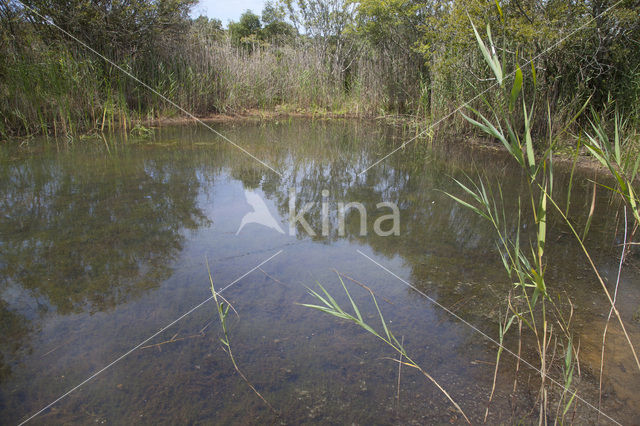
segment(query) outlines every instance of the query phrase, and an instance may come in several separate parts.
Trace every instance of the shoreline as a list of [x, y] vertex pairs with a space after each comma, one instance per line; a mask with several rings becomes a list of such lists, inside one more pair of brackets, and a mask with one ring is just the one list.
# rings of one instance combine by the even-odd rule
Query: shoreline
[[[412, 116], [391, 115], [377, 116], [353, 113], [340, 113], [320, 111], [295, 111], [250, 109], [235, 113], [222, 113], [193, 118], [183, 115], [178, 115], [132, 120], [128, 125], [128, 132], [137, 126], [150, 127], [179, 126], [202, 123], [207, 124], [243, 123], [260, 122], [271, 122], [283, 119], [333, 120], [361, 120], [375, 122], [381, 122], [382, 125], [395, 126], [406, 124], [418, 127], [423, 125], [418, 117]], [[467, 147], [476, 152], [491, 153], [498, 155], [509, 155], [506, 149], [498, 142], [490, 138], [470, 133], [460, 133], [456, 134], [444, 135], [437, 134], [434, 138], [442, 137], [447, 139], [458, 147]], [[575, 159], [575, 171], [583, 173], [589, 172], [608, 175], [607, 169], [593, 157], [586, 156], [581, 153], [576, 160], [574, 153], [561, 152], [555, 155], [554, 160], [555, 164], [563, 168], [572, 168]], [[95, 130], [79, 133], [76, 137], [82, 138], [103, 133]], [[31, 137], [17, 138], [14, 141], [21, 145]], [[430, 144], [434, 144], [434, 140], [428, 140], [429, 136], [425, 134], [424, 139]], [[5, 140], [0, 143], [7, 144], [11, 140]]]
[[[382, 116], [369, 116], [352, 113], [310, 112], [296, 111], [298, 112], [254, 110], [246, 110], [239, 113], [230, 114], [226, 113], [193, 118], [183, 116], [159, 118], [141, 121], [141, 124], [160, 127], [167, 126], [203, 123], [231, 123], [273, 121], [292, 118], [299, 119], [322, 120], [338, 120], [342, 119], [351, 120], [381, 121], [385, 125], [398, 125], [402, 123], [407, 123], [418, 126], [418, 121], [417, 117], [392, 115]], [[488, 137], [484, 137], [468, 133], [462, 134], [443, 135], [459, 147], [466, 146], [475, 151], [489, 152], [501, 155], [508, 155], [506, 148], [496, 141]], [[590, 172], [608, 175], [607, 169], [595, 158], [581, 154], [576, 159], [574, 153], [561, 152], [554, 155], [554, 164], [563, 168], [572, 168], [575, 160], [575, 172], [585, 173]], [[425, 140], [429, 137], [425, 135]]]
[[197, 122], [212, 123], [221, 123], [251, 121], [269, 121], [286, 118], [319, 119], [341, 119], [374, 120], [384, 120], [389, 119], [415, 122], [415, 118], [403, 118], [395, 115], [383, 116], [373, 116], [354, 113], [340, 113], [317, 111], [293, 111], [263, 110], [251, 109], [236, 113], [222, 113], [193, 118], [186, 116], [163, 117], [151, 119], [140, 120], [140, 124], [145, 125], [163, 126], [166, 125], [179, 125]]

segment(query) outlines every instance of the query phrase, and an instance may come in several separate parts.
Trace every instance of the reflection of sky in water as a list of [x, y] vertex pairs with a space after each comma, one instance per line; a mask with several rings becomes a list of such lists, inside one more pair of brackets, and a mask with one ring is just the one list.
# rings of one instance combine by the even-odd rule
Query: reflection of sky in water
[[[384, 358], [392, 355], [370, 336], [349, 325], [296, 305], [311, 302], [304, 288], [322, 282], [346, 307], [334, 268], [373, 289], [392, 328], [423, 367], [441, 381], [471, 416], [482, 417], [491, 382], [496, 349], [358, 254], [359, 249], [493, 336], [507, 283], [495, 247], [489, 226], [437, 190], [455, 191], [450, 177], [469, 167], [468, 153], [437, 152], [425, 155], [410, 148], [359, 178], [355, 174], [385, 149], [395, 131], [360, 123], [313, 123], [297, 121], [285, 126], [234, 125], [223, 130], [234, 140], [242, 141], [259, 157], [285, 171], [283, 180], [214, 140], [210, 134], [189, 128], [158, 130], [157, 145], [131, 142], [112, 158], [90, 144], [57, 155], [49, 152], [3, 165], [1, 236], [2, 310], [6, 331], [0, 343], [4, 359], [0, 393], [0, 420], [13, 423], [50, 402], [209, 296], [206, 257], [219, 289], [282, 248], [285, 252], [225, 292], [241, 316], [231, 321], [231, 334], [240, 367], [289, 423], [447, 422], [456, 420], [442, 396], [425, 379], [407, 371], [403, 377], [401, 414], [394, 409], [398, 366]], [[207, 304], [146, 345], [158, 345], [136, 351], [37, 419], [43, 422], [141, 421], [216, 422], [270, 421], [271, 415], [233, 371], [219, 344], [212, 306]], [[575, 246], [567, 238], [548, 248], [562, 264], [549, 264], [549, 277], [576, 294], [577, 325], [587, 324], [607, 310], [600, 293]], [[331, 215], [330, 237], [321, 236], [321, 190], [329, 189], [332, 214], [337, 202], [361, 201], [368, 208], [367, 236], [360, 236], [359, 215], [347, 215], [346, 238], [337, 235], [336, 215]], [[395, 201], [401, 209], [401, 237], [387, 239], [372, 234], [377, 202]], [[251, 209], [244, 194], [246, 188], [260, 195], [286, 234], [251, 223], [235, 236], [242, 219]], [[312, 238], [301, 232], [288, 236], [288, 189], [295, 186], [298, 204], [317, 203], [306, 218], [319, 235]], [[512, 387], [514, 361], [506, 358], [498, 380], [494, 422], [509, 421], [508, 394]], [[620, 310], [631, 316], [639, 292], [637, 276], [629, 274], [621, 286]], [[346, 280], [367, 321], [379, 328], [369, 294], [354, 282]], [[612, 359], [612, 389], [635, 389], [640, 381], [613, 376], [624, 360]], [[505, 185], [505, 193], [520, 184], [517, 178], [504, 181], [500, 158], [490, 157], [488, 163]], [[606, 204], [596, 211], [592, 232], [596, 237], [609, 234], [601, 219], [609, 213]], [[632, 416], [638, 392], [626, 406], [604, 401], [624, 416]], [[588, 190], [577, 185], [575, 204], [588, 197]], [[609, 256], [601, 237], [589, 243]], [[615, 262], [599, 260], [607, 271], [615, 274]], [[525, 385], [518, 396], [527, 401]], [[511, 231], [518, 220], [510, 217]]]

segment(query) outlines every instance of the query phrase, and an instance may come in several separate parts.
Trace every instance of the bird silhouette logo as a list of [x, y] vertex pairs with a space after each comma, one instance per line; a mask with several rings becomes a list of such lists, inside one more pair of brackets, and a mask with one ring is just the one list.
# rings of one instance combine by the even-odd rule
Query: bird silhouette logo
[[285, 234], [279, 223], [274, 218], [269, 211], [264, 201], [259, 195], [252, 191], [245, 189], [244, 193], [247, 202], [254, 210], [244, 215], [241, 221], [241, 223], [236, 233], [237, 236], [245, 225], [253, 223], [259, 224], [275, 230], [282, 234]]

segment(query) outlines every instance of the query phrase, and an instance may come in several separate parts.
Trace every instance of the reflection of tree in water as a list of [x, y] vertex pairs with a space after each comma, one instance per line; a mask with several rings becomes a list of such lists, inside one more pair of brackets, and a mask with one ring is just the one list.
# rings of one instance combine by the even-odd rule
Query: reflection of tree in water
[[[176, 135], [182, 141], [179, 146], [147, 153], [145, 148], [132, 148], [133, 153], [113, 158], [72, 153], [50, 158], [45, 155], [29, 159], [16, 166], [2, 168], [0, 179], [0, 298], [11, 285], [20, 287], [46, 307], [60, 313], [107, 310], [157, 285], [171, 275], [171, 262], [180, 252], [185, 240], [183, 230], [194, 230], [208, 221], [197, 206], [197, 197], [203, 186], [223, 169], [250, 189], [260, 188], [274, 202], [283, 218], [289, 215], [288, 188], [296, 187], [298, 208], [308, 202], [315, 202], [315, 206], [305, 217], [321, 241], [348, 239], [370, 247], [376, 254], [390, 258], [401, 255], [412, 272], [412, 282], [426, 286], [425, 276], [448, 285], [440, 271], [454, 272], [458, 278], [490, 257], [492, 268], [500, 268], [499, 259], [487, 252], [494, 250], [495, 235], [486, 223], [436, 190], [445, 190], [460, 194], [450, 175], [459, 177], [458, 167], [473, 174], [467, 157], [456, 159], [454, 153], [446, 153], [443, 160], [413, 151], [401, 152], [361, 176], [359, 172], [390, 150], [386, 142], [397, 135], [360, 125], [329, 125], [303, 123], [299, 125], [242, 128], [246, 136], [234, 139], [246, 141], [248, 150], [283, 172], [282, 178], [224, 144], [201, 143], [203, 135]], [[16, 336], [0, 342], [0, 347], [10, 349], [27, 335], [26, 319], [0, 299], [4, 336]], [[376, 218], [390, 210], [375, 208], [379, 202], [394, 202], [399, 206], [401, 233], [399, 237], [379, 237], [372, 231]], [[346, 216], [345, 238], [338, 235], [336, 211], [340, 202], [362, 202], [367, 210], [366, 236], [360, 236], [360, 215], [351, 209]], [[321, 203], [324, 188], [330, 191], [330, 235], [323, 238]], [[423, 288], [449, 307], [463, 296], [446, 290]], [[484, 166], [495, 177], [505, 176], [493, 155]], [[518, 221], [515, 216], [509, 218], [511, 227]], [[520, 185], [517, 178], [505, 185]], [[504, 192], [518, 191], [516, 186]]]
[[195, 201], [200, 187], [193, 168], [175, 166], [165, 159], [121, 158], [93, 159], [66, 155], [53, 160], [46, 158], [32, 158], [16, 167], [4, 167], [0, 188], [0, 236], [0, 271], [3, 299], [11, 292], [25, 294], [37, 301], [37, 308], [18, 306], [0, 299], [2, 363], [0, 367], [2, 374], [9, 374], [8, 361], [21, 346], [29, 330], [28, 321], [47, 310], [53, 309], [59, 314], [107, 310], [158, 285], [171, 275], [171, 262], [179, 253], [185, 240], [183, 229], [194, 230], [208, 222]]
[[[357, 176], [361, 170], [358, 155], [353, 152], [340, 152], [336, 150], [322, 158], [307, 158], [306, 162], [299, 161], [276, 185], [265, 176], [261, 188], [267, 196], [275, 201], [281, 216], [289, 217], [289, 188], [296, 188], [296, 211], [299, 212], [306, 203], [315, 203], [304, 217], [317, 234], [315, 239], [332, 241], [345, 238], [366, 244], [379, 254], [389, 257], [410, 255], [411, 247], [424, 246], [425, 241], [454, 243], [457, 249], [464, 248], [476, 249], [480, 246], [493, 246], [491, 229], [468, 209], [460, 208], [439, 190], [456, 191], [455, 184], [440, 162], [425, 168], [425, 158], [416, 156], [371, 169], [363, 176]], [[387, 207], [378, 208], [378, 203], [389, 202], [397, 204], [400, 214], [401, 235], [397, 237], [379, 236], [374, 233], [374, 223], [380, 216], [390, 214], [392, 210]], [[359, 202], [364, 205], [367, 211], [365, 222], [366, 235], [361, 235], [361, 216], [357, 209], [347, 210], [345, 218], [345, 236], [340, 236], [337, 211], [339, 203]], [[323, 190], [329, 190], [329, 236], [321, 236]], [[299, 225], [299, 238], [308, 238], [303, 228]], [[390, 221], [383, 223], [383, 231], [390, 227]]]
[[[447, 197], [442, 191], [465, 197], [452, 178], [466, 179], [461, 170], [475, 178], [477, 171], [467, 155], [448, 150], [443, 153], [435, 151], [426, 156], [397, 156], [359, 176], [361, 157], [367, 165], [376, 160], [365, 147], [340, 151], [325, 140], [324, 150], [315, 156], [313, 145], [306, 156], [304, 147], [297, 147], [298, 156], [292, 166], [276, 184], [266, 174], [260, 185], [261, 190], [274, 201], [282, 218], [289, 218], [289, 188], [295, 188], [297, 213], [308, 203], [316, 203], [304, 217], [316, 234], [313, 240], [323, 242], [347, 239], [367, 247], [380, 256], [402, 259], [409, 272], [409, 281], [421, 290], [495, 338], [498, 323], [506, 308], [505, 300], [512, 284], [501, 263], [496, 247], [496, 234], [487, 221]], [[576, 323], [587, 324], [606, 316], [607, 304], [596, 305], [596, 300], [588, 291], [598, 290], [596, 281], [580, 280], [581, 269], [586, 262], [575, 241], [569, 235], [559, 215], [547, 218], [547, 226], [554, 238], [546, 248], [548, 255], [547, 282], [553, 283], [557, 295], [564, 290], [571, 295], [576, 307]], [[535, 227], [527, 200], [517, 200], [525, 181], [517, 171], [497, 155], [475, 158], [487, 184], [500, 204], [499, 182], [503, 191], [505, 232], [514, 240], [518, 230], [523, 250], [529, 250]], [[605, 235], [613, 235], [610, 220], [612, 209], [606, 212], [606, 203], [600, 203], [593, 220], [601, 224], [600, 232], [591, 231], [589, 243], [601, 249], [593, 252], [605, 263], [611, 264], [615, 257], [600, 241], [611, 241]], [[397, 237], [376, 235], [372, 230], [376, 217], [390, 212], [375, 209], [377, 204], [386, 201], [396, 203], [400, 211], [401, 235]], [[360, 202], [367, 208], [366, 235], [360, 235], [360, 216], [356, 209], [346, 216], [345, 237], [338, 235], [337, 202]], [[572, 201], [575, 222], [585, 221], [579, 216], [589, 211], [590, 191], [583, 176], [575, 175]], [[484, 351], [484, 341], [479, 345], [478, 335], [473, 333], [459, 333], [468, 337], [450, 340], [457, 345], [450, 349], [466, 356], [471, 348]], [[321, 236], [323, 190], [328, 190], [330, 232], [329, 236]], [[556, 199], [565, 201], [569, 175], [556, 168]], [[560, 299], [553, 303], [565, 312], [573, 311], [574, 307]], [[454, 320], [451, 315], [440, 309], [435, 309], [441, 322]], [[403, 285], [371, 265], [373, 270], [397, 286]], [[537, 383], [521, 387], [521, 392], [534, 394]], [[514, 349], [517, 337], [513, 334], [507, 338], [506, 344]], [[298, 239], [310, 238], [302, 227], [298, 224]], [[597, 389], [586, 384], [580, 391], [590, 395]], [[535, 363], [535, 358], [524, 352], [524, 357]], [[576, 328], [577, 333], [588, 335], [589, 331]], [[518, 210], [522, 209], [522, 219], [518, 219]], [[526, 348], [527, 330], [523, 334]], [[507, 377], [501, 372], [501, 381]]]
[[[514, 238], [520, 222], [521, 243], [528, 250], [530, 231], [534, 229], [526, 200], [519, 202], [517, 196], [525, 183], [509, 157], [490, 150], [473, 150], [461, 144], [447, 142], [430, 150], [421, 142], [409, 145], [362, 175], [358, 174], [402, 141], [414, 137], [397, 129], [364, 122], [319, 121], [305, 121], [273, 126], [245, 126], [234, 138], [245, 142], [248, 150], [282, 172], [282, 178], [246, 156], [239, 155], [225, 145], [218, 146], [215, 159], [204, 160], [213, 151], [205, 144], [197, 156], [208, 164], [222, 165], [248, 189], [259, 189], [273, 201], [282, 218], [289, 218], [289, 188], [296, 188], [296, 204], [298, 213], [306, 203], [313, 202], [314, 206], [304, 217], [316, 233], [314, 240], [327, 242], [345, 239], [370, 247], [376, 254], [387, 258], [402, 257], [412, 272], [412, 282], [435, 296], [441, 289], [426, 287], [431, 280], [442, 286], [442, 302], [449, 305], [458, 301], [461, 296], [445, 289], [453, 281], [473, 280], [481, 275], [508, 285], [496, 248], [496, 235], [488, 222], [447, 197], [442, 191], [466, 197], [451, 177], [465, 181], [467, 176], [476, 177], [480, 171], [498, 198], [497, 182], [503, 186], [507, 231]], [[380, 236], [373, 233], [375, 219], [390, 213], [390, 209], [375, 207], [382, 202], [396, 203], [400, 212], [400, 236]], [[360, 235], [360, 215], [355, 208], [346, 212], [345, 237], [338, 234], [337, 203], [361, 202], [367, 209], [366, 225], [367, 235]], [[584, 203], [590, 202], [590, 187], [576, 175], [573, 180], [573, 193], [571, 204], [576, 212], [585, 211]], [[322, 192], [329, 190], [329, 236], [322, 236]], [[561, 193], [568, 184], [569, 173], [561, 173], [557, 165], [557, 184], [555, 192], [558, 199], [565, 200], [567, 196]], [[581, 259], [567, 239], [566, 243], [550, 246], [549, 250], [563, 251], [563, 259], [570, 255]], [[547, 223], [550, 229], [562, 227], [559, 217], [550, 216]], [[298, 239], [310, 238], [298, 224]], [[489, 297], [477, 297], [493, 307], [495, 300]], [[597, 208], [593, 224], [605, 216]], [[518, 221], [518, 208], [522, 208], [522, 221]], [[481, 286], [475, 286], [472, 291], [481, 291]], [[196, 143], [202, 137], [195, 134]]]
[[244, 188], [248, 190], [253, 190], [259, 187], [262, 180], [263, 180], [264, 172], [253, 167], [247, 167], [239, 166], [231, 169], [230, 174], [233, 178], [241, 182]]
[[184, 242], [183, 229], [195, 229], [207, 221], [195, 203], [199, 187], [193, 168], [173, 167], [170, 161], [123, 158], [95, 161], [85, 160], [56, 163], [35, 159], [19, 168], [2, 180], [2, 216], [0, 220], [0, 231], [3, 235], [0, 273], [6, 283], [14, 283], [40, 297], [45, 297], [48, 305], [61, 314], [86, 310], [97, 311], [111, 308], [130, 297], [155, 286], [170, 275], [170, 263], [180, 251]]
[[[367, 236], [360, 236], [360, 216], [356, 210], [347, 211], [346, 238], [366, 244], [379, 254], [389, 257], [399, 255], [422, 266], [438, 259], [424, 255], [431, 245], [454, 255], [462, 250], [471, 252], [494, 247], [494, 236], [489, 226], [471, 212], [454, 203], [436, 189], [459, 192], [450, 175], [460, 176], [457, 167], [473, 172], [466, 150], [443, 152], [442, 159], [413, 150], [404, 150], [361, 176], [359, 172], [389, 150], [388, 140], [406, 138], [393, 129], [356, 123], [304, 122], [278, 126], [247, 126], [237, 138], [248, 144], [247, 148], [284, 172], [282, 178], [225, 144], [199, 144], [204, 136], [188, 128], [179, 129], [177, 134], [165, 129], [164, 139], [180, 139], [186, 144], [148, 154], [125, 155], [112, 159], [59, 156], [56, 163], [45, 157], [36, 157], [17, 167], [5, 168], [0, 190], [2, 197], [0, 273], [6, 281], [14, 282], [46, 300], [59, 313], [106, 309], [162, 281], [170, 272], [168, 265], [180, 250], [184, 240], [180, 230], [197, 228], [206, 220], [197, 208], [196, 199], [202, 183], [223, 168], [250, 189], [259, 188], [274, 201], [283, 218], [289, 215], [288, 188], [297, 187], [297, 205], [315, 201], [314, 207], [305, 217], [322, 241], [322, 189], [330, 192], [330, 240], [338, 240], [337, 202], [362, 202], [367, 210]], [[384, 238], [372, 232], [375, 220], [390, 210], [375, 208], [379, 202], [396, 202], [400, 211], [401, 236]], [[497, 177], [504, 176], [504, 162], [492, 154], [480, 167]], [[518, 178], [504, 184], [516, 186], [504, 192], [517, 192]]]
[[30, 330], [26, 318], [19, 314], [10, 310], [8, 305], [4, 300], [0, 299], [0, 347], [3, 350], [0, 350], [0, 381], [2, 381], [10, 374], [11, 370], [10, 364], [13, 362], [12, 354], [18, 351], [24, 343], [26, 337]]
[[[51, 308], [58, 314], [104, 311], [156, 287], [172, 273], [171, 264], [180, 252], [185, 241], [184, 230], [194, 230], [209, 222], [196, 204], [200, 185], [193, 168], [175, 164], [168, 158], [145, 158], [134, 155], [98, 159], [71, 153], [51, 159], [44, 156], [29, 159], [17, 166], [3, 168], [0, 184], [0, 267], [2, 340], [0, 344], [3, 360], [8, 360], [21, 346], [30, 326], [25, 325]], [[7, 301], [16, 291], [35, 301], [35, 307]], [[8, 367], [0, 365], [3, 373], [8, 375]]]
[[[355, 130], [349, 127], [325, 126], [318, 135], [311, 129], [303, 139], [304, 132], [295, 129], [291, 132], [298, 137], [292, 141], [277, 133], [271, 138], [289, 147], [289, 159], [283, 178], [278, 178], [258, 165], [248, 162], [241, 168], [231, 168], [237, 172], [234, 176], [247, 173], [252, 190], [257, 186], [274, 202], [282, 218], [289, 218], [289, 188], [296, 188], [297, 213], [307, 203], [315, 203], [304, 217], [316, 234], [314, 241], [333, 241], [346, 239], [368, 246], [378, 255], [390, 258], [401, 256], [411, 270], [411, 281], [449, 307], [463, 298], [478, 296], [466, 305], [470, 310], [487, 313], [502, 305], [502, 287], [494, 294], [487, 293], [485, 283], [509, 288], [510, 283], [504, 272], [496, 247], [496, 234], [487, 221], [452, 200], [441, 191], [446, 191], [461, 197], [466, 196], [452, 179], [467, 180], [462, 172], [474, 177], [481, 173], [496, 197], [500, 197], [497, 183], [502, 186], [506, 216], [506, 232], [514, 238], [520, 224], [520, 241], [527, 250], [534, 227], [526, 200], [519, 202], [517, 196], [525, 182], [507, 157], [491, 151], [473, 151], [455, 145], [439, 147], [425, 154], [419, 145], [401, 151], [359, 177], [360, 172], [390, 149], [367, 135], [369, 129]], [[393, 202], [399, 207], [401, 236], [377, 236], [373, 231], [376, 218], [390, 213], [390, 209], [375, 207], [382, 202]], [[345, 237], [338, 234], [337, 203], [361, 202], [366, 208], [366, 235], [361, 235], [360, 215], [355, 208], [346, 213]], [[566, 259], [570, 256], [577, 263], [583, 260], [568, 239], [548, 248]], [[589, 200], [589, 190], [575, 175], [572, 205], [578, 206]], [[329, 190], [329, 236], [322, 236], [322, 190]], [[558, 170], [556, 196], [563, 201], [567, 198], [562, 192], [568, 184], [569, 175]], [[572, 268], [561, 265], [549, 265], [550, 278]], [[559, 217], [548, 218], [548, 226], [552, 229], [564, 229]], [[302, 226], [298, 224], [298, 239], [309, 238]], [[282, 157], [273, 155], [269, 160], [272, 164], [282, 163]], [[379, 135], [384, 140], [393, 139], [395, 135], [391, 132]], [[596, 218], [606, 219], [605, 215], [596, 211]], [[483, 283], [471, 286], [467, 282], [478, 282], [480, 278]], [[522, 220], [518, 220], [518, 208], [522, 209]], [[467, 289], [461, 294], [455, 287]], [[263, 174], [261, 179], [256, 178], [256, 172]], [[586, 210], [576, 207], [576, 212]]]

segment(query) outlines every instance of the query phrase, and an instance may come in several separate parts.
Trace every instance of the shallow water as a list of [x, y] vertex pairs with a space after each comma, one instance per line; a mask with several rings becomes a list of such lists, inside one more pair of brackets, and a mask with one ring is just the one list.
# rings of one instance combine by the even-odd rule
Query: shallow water
[[[483, 419], [492, 384], [496, 346], [362, 255], [370, 257], [495, 339], [510, 284], [495, 247], [495, 238], [488, 224], [447, 197], [442, 190], [461, 195], [452, 178], [482, 171], [491, 182], [501, 181], [508, 211], [517, 212], [517, 196], [524, 184], [508, 158], [497, 152], [475, 151], [459, 142], [410, 145], [363, 175], [357, 173], [413, 134], [369, 122], [289, 120], [279, 123], [229, 123], [215, 127], [283, 174], [277, 175], [201, 127], [187, 126], [158, 128], [150, 138], [112, 137], [103, 140], [33, 142], [24, 147], [1, 147], [0, 216], [0, 423], [19, 423], [68, 392], [75, 390], [33, 419], [32, 423], [244, 423], [324, 423], [391, 424], [457, 423], [463, 420], [438, 389], [417, 372], [402, 368], [398, 392], [398, 366], [387, 347], [356, 326], [298, 305], [313, 302], [305, 288], [320, 283], [346, 304], [335, 270], [371, 287], [395, 335], [403, 337], [408, 353], [451, 394], [475, 424]], [[574, 304], [574, 331], [580, 344], [581, 371], [576, 380], [580, 397], [598, 406], [597, 383], [602, 332], [608, 311], [605, 297], [578, 246], [560, 223], [550, 217], [548, 281], [558, 294], [569, 293]], [[602, 410], [624, 424], [634, 423], [640, 413], [640, 377], [618, 328], [610, 324]], [[521, 365], [514, 393], [515, 359], [504, 355], [489, 418], [490, 423], [536, 422], [537, 373]], [[619, 205], [601, 190], [587, 245], [613, 290], [622, 235]], [[279, 413], [276, 417], [256, 396], [235, 371], [219, 340], [221, 331], [212, 301], [190, 310], [210, 297], [206, 260], [218, 289], [233, 283], [223, 294], [240, 314], [229, 321], [232, 349], [243, 373]], [[619, 309], [636, 346], [640, 343], [640, 325], [632, 319], [640, 304], [640, 279], [637, 252], [625, 267], [618, 292]], [[248, 188], [260, 196], [285, 233], [251, 223], [237, 233], [241, 220], [251, 209], [244, 194]], [[577, 175], [571, 200], [572, 219], [582, 225], [592, 197], [587, 176]], [[382, 201], [399, 205], [400, 236], [380, 236], [373, 233], [375, 220], [390, 211], [375, 206]], [[292, 236], [288, 224], [290, 187], [295, 189], [298, 212], [307, 201], [316, 203], [305, 217], [317, 235], [311, 237], [299, 225]], [[345, 282], [366, 319], [378, 329], [377, 314], [368, 292], [348, 278]], [[338, 202], [362, 202], [368, 211], [364, 236], [355, 210], [346, 215], [344, 236], [338, 231]], [[608, 422], [594, 410], [579, 402], [574, 422]], [[328, 232], [323, 235], [322, 200], [328, 205]], [[567, 185], [568, 173], [559, 173], [557, 189]], [[523, 219], [520, 230], [526, 236], [532, 223]], [[518, 226], [517, 213], [508, 218], [510, 229]], [[535, 354], [525, 349], [522, 357], [535, 362]], [[506, 343], [516, 349], [517, 338]]]

